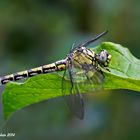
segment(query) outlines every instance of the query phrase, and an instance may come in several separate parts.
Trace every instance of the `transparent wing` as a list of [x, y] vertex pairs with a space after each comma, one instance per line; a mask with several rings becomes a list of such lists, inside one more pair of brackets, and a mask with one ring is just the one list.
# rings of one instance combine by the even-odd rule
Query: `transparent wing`
[[[62, 92], [68, 105], [70, 109], [79, 119], [83, 119], [84, 117], [84, 103], [83, 98], [80, 92], [80, 87], [79, 89], [78, 85], [76, 80], [75, 82], [74, 75], [75, 77], [72, 64], [69, 63], [67, 67], [67, 69], [64, 73], [62, 83]], [[68, 79], [70, 82], [70, 84], [69, 84], [63, 79]], [[71, 94], [67, 95], [67, 93], [68, 92]], [[66, 90], [69, 89], [69, 91]]]
[[87, 61], [86, 58], [87, 60], [87, 54], [86, 54], [83, 52], [78, 52], [75, 56], [76, 60], [75, 58], [71, 63], [72, 63], [72, 74], [73, 72], [72, 76], [74, 80], [72, 80], [78, 84], [78, 87], [82, 88], [82, 93], [83, 91], [88, 92], [98, 90], [102, 88], [104, 78], [103, 74], [99, 69], [97, 64], [96, 64], [97, 62], [93, 64], [92, 60]]
[[[68, 63], [67, 69], [64, 74], [63, 79], [65, 78], [69, 80], [70, 82], [70, 84], [67, 84], [64, 79], [62, 82], [62, 93], [66, 96], [64, 96], [70, 109], [78, 118], [83, 119], [84, 117], [84, 102], [83, 97], [81, 93], [84, 92], [84, 93], [88, 92], [92, 92], [96, 90], [102, 89], [103, 77], [102, 73], [97, 70], [95, 66], [87, 64], [88, 63], [80, 64], [79, 62], [79, 66], [81, 67], [77, 67], [72, 60]], [[67, 95], [66, 89], [69, 89], [70, 95]]]
[[101, 73], [103, 72], [98, 71], [96, 67], [92, 65], [86, 64], [86, 63], [82, 65], [82, 69], [80, 74], [77, 73], [76, 76], [79, 80], [80, 78], [78, 77], [83, 77], [81, 81], [78, 82], [79, 86], [82, 90], [84, 92], [92, 92], [102, 89], [104, 78], [103, 74]]

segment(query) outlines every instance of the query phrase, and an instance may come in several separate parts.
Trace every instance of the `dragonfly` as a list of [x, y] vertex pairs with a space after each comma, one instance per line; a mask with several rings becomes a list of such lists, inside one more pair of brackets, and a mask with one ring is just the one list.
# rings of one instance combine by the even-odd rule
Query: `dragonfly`
[[[72, 47], [70, 51], [67, 55], [65, 59], [60, 60], [53, 63], [49, 64], [23, 71], [8, 75], [4, 76], [0, 78], [0, 85], [3, 85], [8, 83], [11, 81], [16, 81], [20, 80], [24, 78], [27, 78], [41, 74], [45, 74], [60, 71], [64, 71], [62, 81], [62, 93], [65, 98], [68, 105], [70, 109], [79, 119], [83, 119], [85, 110], [84, 107], [84, 100], [83, 98], [81, 89], [85, 89], [83, 91], [88, 92], [90, 87], [91, 92], [92, 91], [96, 91], [96, 90], [101, 88], [104, 80], [103, 70], [102, 72], [101, 67], [109, 71], [110, 71], [108, 67], [110, 61], [112, 56], [106, 51], [108, 50], [102, 50], [98, 53], [95, 52], [88, 48], [87, 47], [87, 46], [100, 38], [105, 35], [109, 31], [105, 31], [90, 40], [88, 40], [83, 42], [76, 46], [77, 47]], [[71, 84], [66, 84], [66, 78], [70, 83]], [[69, 89], [69, 94], [67, 94], [67, 89]]]

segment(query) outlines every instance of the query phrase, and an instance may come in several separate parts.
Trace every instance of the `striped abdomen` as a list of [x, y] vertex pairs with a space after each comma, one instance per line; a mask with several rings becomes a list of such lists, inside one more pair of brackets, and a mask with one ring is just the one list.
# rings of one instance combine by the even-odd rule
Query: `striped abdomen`
[[23, 71], [13, 74], [8, 75], [0, 78], [0, 84], [5, 84], [11, 81], [16, 81], [21, 79], [30, 77], [35, 76], [39, 74], [52, 73], [50, 72], [59, 71], [66, 69], [66, 60], [61, 60], [59, 61], [58, 61], [54, 63], [42, 66], [28, 70]]

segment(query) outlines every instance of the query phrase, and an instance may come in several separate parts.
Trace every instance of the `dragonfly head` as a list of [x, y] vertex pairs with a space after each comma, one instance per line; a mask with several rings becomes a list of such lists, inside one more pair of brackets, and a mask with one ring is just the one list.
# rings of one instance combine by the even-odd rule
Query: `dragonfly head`
[[112, 56], [106, 51], [108, 50], [103, 50], [98, 54], [96, 56], [96, 60], [101, 64], [105, 66], [108, 66], [108, 64], [110, 61]]

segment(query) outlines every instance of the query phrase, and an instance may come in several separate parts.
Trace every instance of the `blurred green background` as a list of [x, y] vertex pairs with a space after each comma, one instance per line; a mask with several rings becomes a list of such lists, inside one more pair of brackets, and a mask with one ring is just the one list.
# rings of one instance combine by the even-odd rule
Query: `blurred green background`
[[[108, 29], [109, 31], [108, 35], [104, 37], [92, 45], [93, 46], [102, 41], [110, 41], [121, 44], [129, 48], [134, 55], [140, 58], [139, 35], [140, 37], [140, 0], [82, 0], [78, 1], [74, 0], [26, 0], [22, 1], [16, 0], [0, 0], [0, 76], [32, 68], [38, 66], [54, 62], [57, 60], [64, 58], [69, 51], [71, 46], [74, 42], [78, 43], [82, 40], [92, 37]], [[16, 133], [16, 136], [10, 139], [18, 140], [32, 139], [36, 140], [41, 139], [56, 140], [86, 140], [140, 140], [140, 100], [139, 93], [126, 90], [121, 90], [119, 91], [106, 91], [96, 94], [88, 94], [86, 98], [86, 112], [85, 119], [81, 121], [75, 118], [69, 111], [63, 98], [59, 98], [31, 105], [15, 113], [8, 121], [0, 133], [4, 133], [9, 132]], [[0, 137], [0, 139], [9, 139]], [[2, 105], [0, 108], [2, 112]]]

